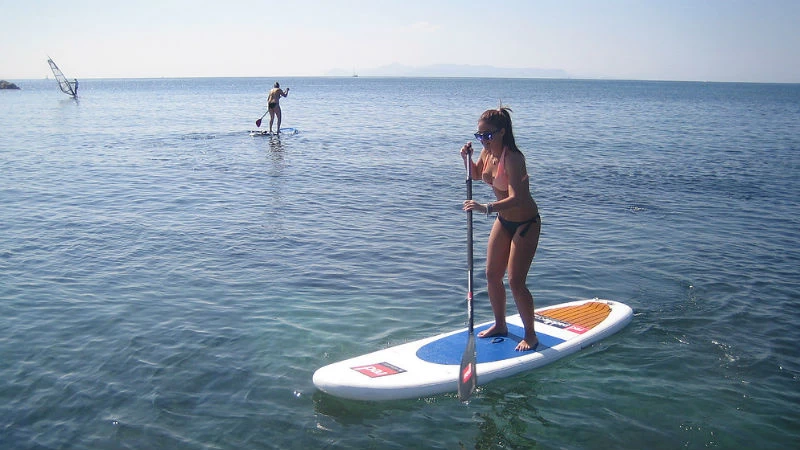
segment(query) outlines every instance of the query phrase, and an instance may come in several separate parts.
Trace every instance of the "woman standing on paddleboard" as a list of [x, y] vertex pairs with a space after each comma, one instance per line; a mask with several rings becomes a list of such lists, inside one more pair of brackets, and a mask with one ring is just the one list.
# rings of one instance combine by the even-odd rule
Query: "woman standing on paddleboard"
[[273, 121], [277, 115], [277, 132], [279, 135], [282, 119], [282, 113], [280, 105], [280, 98], [288, 96], [290, 88], [287, 87], [285, 91], [281, 89], [279, 83], [275, 82], [273, 87], [268, 94], [268, 111], [270, 115], [269, 130], [272, 134]]
[[494, 325], [477, 335], [481, 338], [508, 335], [508, 328], [506, 322], [506, 290], [503, 281], [506, 270], [510, 287], [525, 330], [524, 339], [515, 347], [519, 352], [535, 349], [539, 342], [534, 330], [534, 307], [532, 295], [526, 285], [527, 276], [537, 248], [541, 229], [541, 223], [537, 205], [531, 195], [525, 159], [515, 142], [509, 108], [486, 110], [480, 117], [475, 137], [484, 145], [477, 162], [472, 161], [472, 142], [467, 142], [461, 149], [461, 156], [469, 166], [472, 179], [482, 180], [493, 188], [497, 201], [483, 204], [473, 200], [464, 201], [463, 209], [489, 214], [498, 213], [488, 239], [486, 273], [489, 297], [495, 319]]

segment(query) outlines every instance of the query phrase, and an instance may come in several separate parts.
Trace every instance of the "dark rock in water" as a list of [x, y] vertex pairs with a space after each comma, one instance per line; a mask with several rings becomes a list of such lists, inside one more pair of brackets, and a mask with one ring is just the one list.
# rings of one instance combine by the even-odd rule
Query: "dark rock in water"
[[14, 89], [19, 90], [20, 88], [16, 85], [13, 83], [8, 82], [4, 80], [0, 80], [0, 89]]

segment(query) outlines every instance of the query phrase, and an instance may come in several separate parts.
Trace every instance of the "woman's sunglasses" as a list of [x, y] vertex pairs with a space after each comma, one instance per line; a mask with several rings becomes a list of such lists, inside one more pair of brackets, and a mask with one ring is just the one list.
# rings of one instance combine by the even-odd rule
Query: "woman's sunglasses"
[[493, 139], [493, 135], [498, 131], [496, 130], [492, 131], [484, 132], [477, 132], [474, 134], [475, 138], [482, 142], [485, 141], [490, 141]]

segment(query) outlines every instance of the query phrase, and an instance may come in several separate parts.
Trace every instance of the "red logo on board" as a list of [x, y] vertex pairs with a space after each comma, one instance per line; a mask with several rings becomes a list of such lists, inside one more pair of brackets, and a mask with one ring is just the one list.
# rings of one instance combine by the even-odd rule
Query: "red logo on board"
[[566, 329], [577, 334], [582, 334], [588, 331], [590, 329], [579, 325], [573, 325]]
[[386, 362], [379, 363], [361, 366], [353, 367], [351, 369], [361, 373], [372, 378], [387, 376], [405, 372], [405, 370], [396, 366]]

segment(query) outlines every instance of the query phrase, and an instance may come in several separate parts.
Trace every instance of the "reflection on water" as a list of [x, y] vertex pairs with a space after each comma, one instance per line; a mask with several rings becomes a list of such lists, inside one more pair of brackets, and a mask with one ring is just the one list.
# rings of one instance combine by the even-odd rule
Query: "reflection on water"
[[280, 161], [283, 159], [282, 155], [284, 148], [281, 139], [280, 135], [273, 135], [269, 137], [269, 144], [270, 150], [275, 156], [280, 157]]
[[479, 432], [476, 437], [475, 448], [479, 449], [502, 448], [535, 448], [538, 440], [531, 434], [540, 427], [548, 425], [547, 421], [539, 414], [537, 403], [542, 401], [537, 395], [536, 385], [529, 382], [520, 382], [519, 378], [511, 380], [511, 384], [515, 385], [513, 389], [505, 389], [482, 388], [482, 394], [481, 403], [485, 404], [481, 411], [475, 414]]

